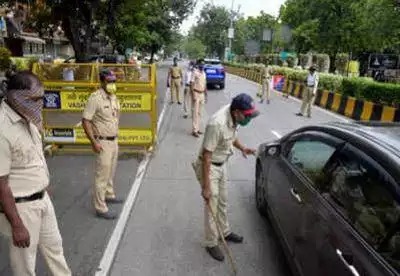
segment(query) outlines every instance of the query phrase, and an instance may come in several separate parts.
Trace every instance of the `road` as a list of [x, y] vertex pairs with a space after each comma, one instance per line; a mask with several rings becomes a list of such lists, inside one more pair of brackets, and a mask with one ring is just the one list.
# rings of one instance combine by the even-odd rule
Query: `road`
[[[51, 184], [52, 196], [62, 236], [65, 253], [67, 260], [70, 265], [74, 275], [83, 275], [81, 276], [93, 275], [99, 263], [109, 238], [117, 221], [107, 221], [98, 219], [94, 216], [91, 204], [91, 188], [94, 172], [93, 173], [94, 160], [93, 156], [74, 156], [55, 156], [47, 159], [49, 170], [51, 173]], [[123, 197], [128, 194], [134, 179], [141, 157], [129, 158], [121, 157], [119, 161], [116, 177], [116, 192]], [[159, 115], [164, 102], [167, 65], [164, 63], [159, 66], [158, 78], [159, 88], [159, 95], [157, 103]], [[10, 269], [8, 265], [8, 250], [7, 245], [4, 241], [0, 239], [0, 275], [11, 275]], [[41, 257], [38, 258], [38, 275], [48, 275], [43, 261]], [[136, 122], [140, 125], [145, 124], [136, 118]], [[122, 206], [118, 206], [114, 209], [119, 211]]]
[[[166, 110], [163, 126], [159, 135], [160, 142], [144, 178], [111, 269], [111, 275], [229, 275], [228, 262], [218, 263], [211, 259], [201, 246], [203, 231], [202, 203], [199, 187], [194, 178], [190, 163], [195, 157], [201, 141], [190, 136], [190, 120], [182, 119], [182, 106], [172, 105]], [[74, 275], [93, 275], [99, 263], [116, 223], [95, 218], [91, 206], [90, 190], [93, 177], [93, 156], [56, 156], [48, 159], [49, 168], [51, 172], [52, 195], [64, 243], [65, 254]], [[254, 159], [245, 160], [238, 153], [231, 158], [229, 168], [229, 216], [233, 230], [243, 234], [245, 238], [245, 244], [231, 246], [241, 275], [272, 275], [276, 276], [291, 275], [288, 271], [276, 237], [267, 221], [260, 217], [255, 208], [254, 193]], [[260, 143], [274, 139], [300, 126], [315, 123], [340, 120], [342, 118], [314, 108], [313, 119], [294, 117], [300, 106], [299, 100], [286, 99], [274, 94], [270, 105], [259, 105], [261, 114], [250, 126], [239, 130], [239, 136], [245, 144], [255, 148]], [[258, 86], [253, 83], [235, 76], [228, 75], [226, 90], [211, 90], [206, 108], [205, 119], [223, 105], [228, 103], [233, 95], [244, 91], [255, 96]], [[118, 194], [127, 195], [133, 182], [140, 159], [128, 158], [120, 158], [118, 166], [116, 188]], [[161, 108], [165, 99], [166, 67], [161, 65], [158, 72], [159, 94], [158, 104]], [[0, 275], [11, 275], [8, 265], [7, 248], [5, 243], [0, 241]], [[38, 265], [38, 275], [47, 275], [43, 261], [39, 256]]]
[[[165, 124], [161, 134], [162, 141], [148, 169], [114, 261], [111, 271], [111, 276], [131, 275], [229, 275], [229, 265], [227, 260], [223, 263], [219, 263], [210, 258], [201, 245], [203, 234], [203, 212], [199, 186], [196, 181], [190, 164], [196, 157], [201, 141], [191, 136], [191, 122], [182, 118], [182, 112], [180, 106], [171, 106], [165, 117]], [[239, 153], [231, 158], [229, 166], [229, 216], [232, 229], [245, 236], [244, 244], [231, 246], [239, 271], [239, 275], [270, 275], [279, 276], [290, 275], [275, 234], [268, 223], [256, 212], [254, 193], [254, 158], [244, 159]], [[255, 148], [262, 142], [273, 140], [299, 127], [309, 124], [340, 120], [344, 119], [315, 108], [312, 119], [294, 116], [300, 107], [300, 101], [292, 99], [285, 99], [274, 92], [271, 105], [259, 104], [261, 115], [247, 127], [239, 130], [239, 138], [247, 145]], [[256, 96], [258, 85], [243, 79], [229, 75], [225, 91], [213, 90], [209, 92], [209, 98], [206, 108], [205, 120], [222, 106], [229, 103], [233, 95], [243, 92]]]

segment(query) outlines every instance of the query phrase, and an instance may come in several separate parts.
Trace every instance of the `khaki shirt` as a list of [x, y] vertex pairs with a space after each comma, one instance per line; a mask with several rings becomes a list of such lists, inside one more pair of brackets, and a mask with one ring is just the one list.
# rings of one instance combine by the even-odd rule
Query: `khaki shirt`
[[4, 176], [8, 175], [8, 183], [14, 197], [23, 197], [32, 195], [45, 189], [49, 184], [49, 174], [48, 169], [44, 155], [43, 150], [41, 135], [36, 126], [27, 122], [10, 107], [7, 103], [3, 101], [0, 106], [0, 176]]
[[266, 67], [264, 70], [264, 78], [267, 79], [271, 79], [272, 74], [271, 73], [271, 69], [270, 67]]
[[212, 162], [221, 163], [227, 161], [230, 156], [233, 155], [233, 143], [236, 139], [237, 135], [237, 129], [234, 125], [230, 112], [230, 104], [222, 108], [213, 115], [207, 124], [202, 147], [200, 153], [199, 153], [201, 157], [203, 149], [212, 152]]
[[88, 100], [87, 104], [83, 113], [83, 118], [87, 120], [91, 121], [94, 127], [94, 134], [101, 136], [117, 136], [118, 132], [119, 119], [120, 111], [120, 105], [118, 100], [115, 95], [109, 95], [101, 88], [91, 94]]
[[192, 74], [191, 84], [192, 82], [193, 84], [193, 89], [197, 92], [205, 92], [206, 88], [206, 73], [203, 71], [197, 70], [196, 68]]
[[171, 77], [175, 79], [180, 78], [182, 75], [182, 69], [180, 67], [174, 66], [170, 68]]

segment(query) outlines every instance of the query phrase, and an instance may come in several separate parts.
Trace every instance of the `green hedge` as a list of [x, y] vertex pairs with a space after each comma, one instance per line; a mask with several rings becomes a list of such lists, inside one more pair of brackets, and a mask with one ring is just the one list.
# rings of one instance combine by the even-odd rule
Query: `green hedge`
[[[319, 89], [339, 93], [345, 95], [354, 97], [358, 99], [362, 99], [385, 105], [399, 107], [400, 103], [400, 84], [383, 83], [375, 82], [371, 78], [357, 77], [350, 78], [339, 75], [324, 73], [320, 73]], [[286, 67], [272, 66], [273, 74], [276, 75], [283, 75], [288, 80], [299, 82], [304, 82], [307, 76], [308, 72], [307, 70], [298, 70]], [[245, 68], [248, 70], [255, 70], [259, 71], [265, 65], [254, 65], [234, 63], [227, 63], [224, 65], [240, 68]]]
[[31, 70], [34, 63], [37, 62], [38, 62], [38, 58], [34, 57], [12, 57], [11, 60], [14, 65], [15, 65], [18, 71], [27, 70]]

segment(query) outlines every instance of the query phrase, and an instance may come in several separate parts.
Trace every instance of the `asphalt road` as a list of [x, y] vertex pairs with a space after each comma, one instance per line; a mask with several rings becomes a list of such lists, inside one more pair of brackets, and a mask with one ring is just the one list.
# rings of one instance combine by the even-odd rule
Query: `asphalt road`
[[[201, 246], [203, 232], [202, 205], [199, 188], [189, 163], [194, 159], [201, 141], [190, 136], [190, 120], [182, 119], [182, 106], [174, 105], [168, 107], [159, 137], [161, 142], [150, 164], [137, 198], [112, 268], [111, 275], [202, 275], [229, 275], [228, 261], [223, 264], [213, 261]], [[47, 160], [51, 174], [52, 195], [64, 243], [65, 255], [74, 275], [93, 275], [98, 265], [116, 222], [106, 221], [95, 218], [91, 207], [90, 194], [93, 176], [93, 156], [55, 156]], [[269, 275], [280, 276], [289, 275], [277, 239], [268, 222], [259, 216], [255, 208], [254, 193], [254, 159], [245, 160], [238, 154], [231, 158], [229, 169], [229, 214], [232, 228], [245, 236], [245, 244], [232, 246], [233, 253], [238, 264], [240, 275]], [[265, 141], [272, 140], [294, 129], [307, 124], [339, 120], [340, 118], [314, 108], [313, 119], [294, 117], [300, 106], [299, 100], [286, 99], [274, 94], [270, 105], [259, 105], [261, 115], [248, 127], [239, 131], [239, 136], [245, 144], [254, 147]], [[229, 74], [225, 90], [211, 90], [206, 108], [205, 119], [223, 105], [228, 103], [233, 95], [244, 91], [255, 96], [258, 87], [253, 83]], [[123, 197], [127, 195], [133, 182], [140, 159], [120, 157], [118, 166], [116, 184], [116, 192]], [[166, 64], [159, 66], [158, 78], [159, 88], [158, 106], [160, 113], [165, 99]], [[0, 275], [11, 275], [8, 265], [8, 249], [4, 241], [0, 239]], [[36, 275], [48, 275], [40, 255]]]
[[[94, 215], [91, 203], [91, 186], [93, 181], [94, 169], [94, 160], [93, 156], [78, 156], [55, 156], [47, 159], [48, 164], [51, 175], [51, 181], [52, 197], [63, 239], [64, 251], [68, 262], [74, 275], [83, 275], [81, 276], [93, 275], [99, 263], [110, 236], [115, 225], [116, 221], [108, 221], [97, 219]], [[116, 175], [116, 189], [117, 195], [124, 197], [127, 195], [134, 180], [137, 168], [140, 161], [140, 157], [133, 157], [127, 158], [121, 155]], [[159, 115], [164, 102], [167, 64], [159, 64], [158, 77], [159, 88], [158, 107]], [[8, 252], [8, 247], [5, 241], [0, 238], [0, 275], [12, 275], [9, 267]], [[37, 270], [37, 275], [48, 275], [43, 260], [39, 255]], [[144, 123], [137, 118], [134, 120], [139, 124]], [[114, 209], [119, 211], [122, 206], [118, 206]]]
[[[173, 104], [166, 113], [164, 127], [161, 132], [162, 141], [154, 157], [151, 161], [126, 228], [110, 274], [114, 276], [127, 275], [202, 275], [230, 275], [229, 264], [227, 260], [222, 264], [210, 258], [201, 245], [203, 236], [203, 209], [199, 186], [195, 179], [191, 165], [200, 147], [201, 140], [191, 137], [191, 122], [182, 118], [182, 109], [178, 106]], [[254, 158], [245, 159], [239, 154], [235, 154], [229, 162], [228, 213], [232, 230], [244, 235], [245, 239], [244, 244], [231, 246], [239, 271], [239, 275], [262, 275], [285, 276], [290, 274], [276, 236], [269, 223], [259, 215], [255, 207], [254, 188], [255, 162]], [[273, 140], [296, 128], [310, 124], [341, 120], [342, 118], [316, 108], [314, 109], [312, 118], [301, 118], [294, 115], [300, 109], [300, 101], [292, 99], [285, 99], [280, 95], [273, 93], [271, 104], [258, 104], [261, 115], [247, 127], [239, 130], [239, 137], [245, 145], [256, 148], [260, 143]], [[229, 75], [227, 81], [225, 90], [210, 90], [204, 121], [222, 106], [229, 103], [233, 95], [243, 92], [249, 93], [255, 97], [258, 89], [257, 85], [241, 78]]]

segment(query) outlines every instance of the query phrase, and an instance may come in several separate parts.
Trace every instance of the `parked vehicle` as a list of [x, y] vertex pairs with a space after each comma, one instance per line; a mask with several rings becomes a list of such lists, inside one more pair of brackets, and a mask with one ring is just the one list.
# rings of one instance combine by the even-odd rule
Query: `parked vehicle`
[[292, 268], [302, 276], [341, 276], [354, 275], [379, 276], [400, 274], [400, 124], [390, 123], [331, 123], [329, 124], [303, 127], [274, 142], [262, 144], [258, 150], [256, 169], [256, 204], [260, 213], [268, 216], [280, 237]]
[[206, 73], [207, 82], [207, 86], [211, 86], [218, 85], [220, 89], [224, 89], [225, 87], [225, 71], [224, 67], [219, 59], [205, 59], [205, 67], [204, 69]]

